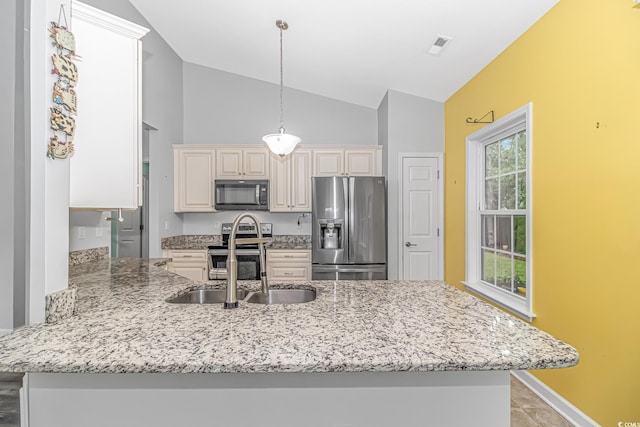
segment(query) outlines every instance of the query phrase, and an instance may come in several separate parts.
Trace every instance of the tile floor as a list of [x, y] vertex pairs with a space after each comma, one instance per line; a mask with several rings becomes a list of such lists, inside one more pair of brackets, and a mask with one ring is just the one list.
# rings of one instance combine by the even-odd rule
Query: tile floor
[[0, 427], [18, 427], [20, 423], [19, 390], [22, 384], [22, 374], [6, 373], [0, 373]]
[[515, 377], [511, 376], [511, 427], [571, 427], [574, 425], [560, 415], [545, 402], [535, 394]]
[[[512, 376], [511, 381], [511, 427], [571, 427], [574, 426], [557, 413], [536, 395], [532, 392], [517, 379]], [[22, 380], [22, 374], [0, 373], [0, 427], [19, 427], [20, 423], [19, 392]]]

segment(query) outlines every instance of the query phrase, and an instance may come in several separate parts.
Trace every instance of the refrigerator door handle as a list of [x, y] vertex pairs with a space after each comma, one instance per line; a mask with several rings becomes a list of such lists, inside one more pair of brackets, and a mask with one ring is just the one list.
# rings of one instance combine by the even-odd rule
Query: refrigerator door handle
[[348, 209], [349, 215], [348, 222], [349, 220], [348, 234], [348, 260], [353, 262], [355, 258], [355, 246], [356, 240], [353, 235], [355, 223], [355, 209], [354, 196], [355, 182], [353, 177], [347, 177], [348, 183]]
[[342, 272], [347, 273], [362, 272], [377, 271], [386, 269], [384, 264], [379, 265], [353, 266], [325, 265], [327, 266], [314, 264], [312, 268], [317, 271]]

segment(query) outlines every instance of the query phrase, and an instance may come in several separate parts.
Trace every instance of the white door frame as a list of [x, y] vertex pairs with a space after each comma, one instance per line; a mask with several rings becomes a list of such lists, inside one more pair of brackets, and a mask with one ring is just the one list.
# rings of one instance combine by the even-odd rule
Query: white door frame
[[403, 261], [403, 246], [404, 241], [402, 237], [403, 223], [404, 213], [402, 199], [404, 194], [403, 181], [403, 160], [406, 158], [437, 158], [439, 175], [438, 182], [438, 202], [439, 206], [438, 213], [438, 226], [439, 230], [438, 243], [439, 258], [438, 267], [438, 280], [444, 280], [444, 152], [402, 152], [398, 154], [398, 187], [399, 203], [398, 228], [399, 232], [398, 247], [398, 279], [404, 280]]

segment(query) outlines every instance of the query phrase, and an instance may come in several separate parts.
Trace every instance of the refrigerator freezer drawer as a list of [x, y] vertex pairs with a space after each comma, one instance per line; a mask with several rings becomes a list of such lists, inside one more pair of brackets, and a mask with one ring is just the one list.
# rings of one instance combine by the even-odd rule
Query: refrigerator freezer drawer
[[314, 264], [312, 267], [312, 280], [386, 280], [387, 278], [386, 264], [360, 265], [328, 265]]

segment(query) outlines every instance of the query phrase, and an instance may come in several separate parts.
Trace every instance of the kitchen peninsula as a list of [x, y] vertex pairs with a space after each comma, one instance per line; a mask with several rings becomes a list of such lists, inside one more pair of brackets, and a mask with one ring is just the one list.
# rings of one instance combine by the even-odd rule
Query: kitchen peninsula
[[[264, 305], [241, 302], [239, 309], [223, 310], [222, 305], [170, 304], [164, 300], [186, 289], [206, 286], [156, 267], [151, 259], [108, 259], [71, 267], [70, 278], [78, 290], [78, 314], [53, 324], [29, 326], [0, 338], [0, 371], [25, 372], [30, 426], [119, 425], [350, 426], [487, 425], [509, 427], [509, 369], [545, 369], [570, 367], [578, 363], [578, 352], [569, 345], [445, 283], [436, 281], [315, 281], [306, 283], [317, 290], [317, 298], [310, 303], [290, 305]], [[258, 282], [240, 283], [240, 287], [258, 289]], [[273, 287], [288, 286], [283, 283], [273, 283]]]

